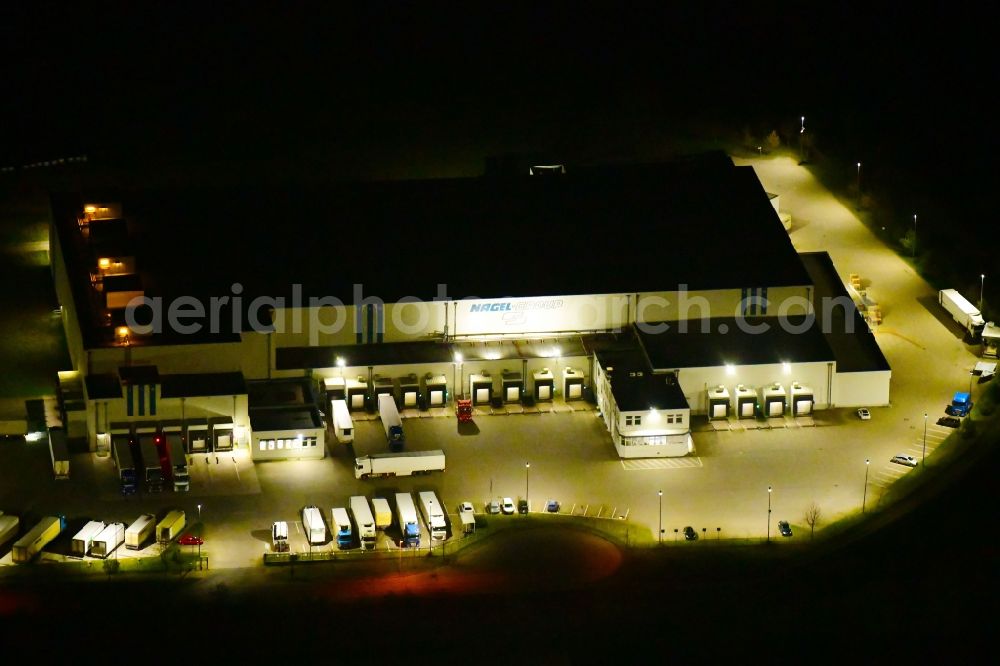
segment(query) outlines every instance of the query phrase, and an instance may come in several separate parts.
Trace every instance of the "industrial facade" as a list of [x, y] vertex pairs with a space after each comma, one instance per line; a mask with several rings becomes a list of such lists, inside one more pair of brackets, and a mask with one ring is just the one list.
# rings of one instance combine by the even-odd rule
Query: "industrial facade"
[[[845, 335], [825, 328], [856, 321], [854, 306], [828, 312], [818, 299], [838, 297], [830, 258], [795, 254], [772, 201], [749, 167], [735, 167], [725, 156], [712, 154], [665, 164], [567, 169], [565, 174], [336, 185], [322, 192], [75, 193], [53, 196], [52, 264], [74, 371], [60, 377], [65, 393], [80, 390], [85, 398], [66, 414], [70, 429], [91, 451], [106, 452], [111, 436], [165, 422], [183, 429], [188, 452], [246, 447], [256, 460], [323, 457], [330, 399], [344, 398], [351, 409], [372, 410], [379, 393], [391, 393], [402, 410], [447, 408], [459, 394], [485, 406], [527, 401], [586, 400], [595, 404], [621, 457], [684, 456], [692, 450], [691, 418], [780, 417], [835, 406], [888, 404], [889, 369], [866, 325]], [[435, 238], [438, 229], [488, 227], [490, 242], [450, 261], [452, 237]], [[129, 321], [127, 306], [145, 302]], [[560, 249], [539, 254], [542, 244]]]

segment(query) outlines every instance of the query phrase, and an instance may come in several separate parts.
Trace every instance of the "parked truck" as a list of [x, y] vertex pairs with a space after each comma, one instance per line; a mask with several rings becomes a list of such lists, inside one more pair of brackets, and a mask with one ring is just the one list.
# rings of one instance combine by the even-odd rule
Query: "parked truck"
[[445, 454], [441, 449], [431, 451], [423, 451], [375, 454], [356, 458], [355, 473], [356, 478], [360, 479], [370, 477], [397, 476], [407, 476], [415, 474], [428, 474], [434, 471], [445, 471]]
[[974, 306], [957, 291], [953, 289], [944, 289], [939, 292], [939, 302], [966, 331], [970, 337], [976, 338], [980, 335], [985, 325], [983, 318], [978, 309]]
[[9, 541], [16, 537], [20, 526], [20, 522], [17, 516], [2, 514], [0, 517], [0, 549]]
[[287, 522], [283, 521], [275, 521], [272, 525], [272, 548], [273, 552], [286, 552], [289, 550], [288, 537], [288, 529]]
[[173, 485], [174, 492], [187, 492], [190, 488], [190, 477], [188, 469], [186, 457], [180, 435], [180, 433], [165, 433], [166, 445], [168, 450], [170, 478], [171, 478]]
[[459, 422], [468, 422], [472, 420], [473, 415], [472, 400], [470, 399], [458, 399], [455, 401], [456, 407], [456, 415]]
[[401, 451], [405, 444], [405, 438], [401, 421], [394, 399], [390, 394], [383, 393], [378, 396], [378, 407], [386, 438], [392, 451]]
[[125, 531], [125, 549], [136, 550], [142, 549], [146, 543], [154, 534], [157, 523], [153, 514], [142, 514], [134, 521], [133, 521]]
[[158, 493], [162, 491], [163, 477], [156, 440], [159, 436], [154, 432], [149, 433], [142, 433], [138, 435], [143, 468], [143, 475], [147, 492]]
[[174, 539], [184, 528], [186, 524], [186, 516], [184, 510], [174, 510], [167, 513], [165, 517], [156, 525], [156, 535], [158, 543], [168, 543]]
[[71, 553], [78, 557], [83, 557], [87, 555], [91, 548], [93, 539], [97, 536], [107, 527], [103, 521], [89, 521], [73, 538], [71, 544]]
[[104, 529], [97, 535], [93, 539], [91, 547], [91, 555], [100, 558], [106, 558], [125, 541], [125, 525], [119, 522], [106, 525]]
[[14, 544], [12, 551], [12, 560], [16, 563], [27, 563], [66, 528], [65, 516], [48, 516], [43, 518], [27, 533]]
[[423, 491], [418, 493], [419, 504], [424, 521], [430, 532], [431, 539], [435, 541], [441, 541], [445, 539], [447, 535], [443, 507], [433, 491]]
[[367, 498], [363, 496], [352, 496], [349, 501], [350, 510], [353, 517], [359, 540], [362, 547], [369, 550], [374, 549], [376, 541], [376, 523], [370, 507]]
[[352, 442], [354, 437], [353, 433], [354, 429], [353, 421], [346, 401], [341, 399], [332, 400], [331, 406], [332, 410], [332, 417], [335, 435], [338, 441], [345, 444]]
[[397, 518], [401, 533], [401, 547], [419, 547], [420, 543], [420, 529], [418, 520], [412, 497], [409, 493], [397, 493], [395, 496], [397, 512]]
[[346, 509], [338, 507], [332, 509], [331, 514], [332, 518], [331, 527], [335, 537], [337, 545], [339, 549], [346, 549], [351, 547], [353, 539], [351, 522]]
[[117, 437], [112, 441], [115, 465], [118, 472], [121, 493], [124, 495], [131, 495], [136, 493], [137, 486], [135, 466], [130, 448], [128, 439], [125, 437]]
[[951, 416], [964, 417], [969, 414], [974, 404], [971, 398], [971, 394], [967, 392], [956, 392], [951, 403], [945, 410], [947, 414]]
[[56, 479], [68, 479], [70, 462], [67, 444], [66, 432], [63, 428], [55, 427], [48, 430], [50, 454], [54, 474]]
[[982, 356], [986, 358], [998, 358], [1000, 355], [1000, 327], [993, 322], [989, 322], [984, 325], [981, 335], [982, 351]]
[[375, 525], [377, 530], [384, 530], [392, 525], [392, 514], [388, 500], [384, 498], [373, 498], [372, 505], [374, 512]]
[[326, 530], [321, 511], [315, 506], [307, 506], [302, 511], [302, 521], [307, 540], [310, 545], [318, 545], [323, 543], [327, 540]]

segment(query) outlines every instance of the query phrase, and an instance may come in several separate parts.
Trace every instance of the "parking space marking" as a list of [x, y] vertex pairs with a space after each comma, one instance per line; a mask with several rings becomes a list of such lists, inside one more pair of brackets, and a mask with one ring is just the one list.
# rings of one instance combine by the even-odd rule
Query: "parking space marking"
[[621, 463], [624, 470], [629, 471], [659, 469], [673, 469], [702, 467], [703, 463], [700, 457], [685, 457], [681, 458], [665, 458], [643, 459], [622, 459]]

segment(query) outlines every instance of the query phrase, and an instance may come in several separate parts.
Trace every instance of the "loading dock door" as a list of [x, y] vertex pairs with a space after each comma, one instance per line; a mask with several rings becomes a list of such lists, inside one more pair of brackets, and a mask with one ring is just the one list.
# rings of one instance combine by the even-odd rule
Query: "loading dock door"
[[364, 409], [364, 399], [365, 397], [363, 393], [352, 393], [350, 405], [352, 409]]
[[475, 394], [475, 402], [478, 404], [484, 404], [490, 401], [490, 388], [477, 388]]
[[551, 399], [551, 386], [548, 384], [540, 384], [537, 388], [537, 400], [547, 400]]
[[506, 391], [505, 401], [510, 402], [515, 402], [519, 400], [519, 395], [520, 391], [519, 387], [515, 386], [509, 386]]
[[783, 402], [779, 401], [770, 401], [768, 404], [768, 408], [767, 412], [769, 417], [779, 417], [783, 415], [784, 407]]
[[712, 405], [712, 418], [725, 418], [727, 414], [726, 404], [722, 403], [716, 403]]
[[810, 399], [802, 399], [796, 401], [794, 404], [794, 411], [796, 416], [803, 416], [811, 414], [813, 405], [813, 401]]
[[442, 406], [444, 403], [444, 391], [439, 389], [429, 391], [430, 399], [430, 406]]
[[745, 418], [754, 417], [754, 403], [750, 401], [743, 401], [740, 405], [740, 417]]
[[403, 404], [404, 408], [411, 408], [416, 406], [417, 402], [417, 395], [418, 395], [416, 391], [403, 391]]
[[578, 399], [582, 397], [582, 383], [568, 383], [566, 389], [566, 399]]

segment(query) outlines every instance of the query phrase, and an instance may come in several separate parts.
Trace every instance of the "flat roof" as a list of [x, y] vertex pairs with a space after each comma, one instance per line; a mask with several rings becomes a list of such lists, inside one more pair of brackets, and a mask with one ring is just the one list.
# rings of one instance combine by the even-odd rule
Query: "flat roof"
[[120, 381], [118, 377], [111, 373], [103, 373], [101, 374], [90, 374], [85, 377], [85, 382], [88, 399], [95, 400], [121, 398], [123, 394]]
[[673, 375], [653, 374], [641, 350], [637, 348], [630, 350], [609, 350], [596, 352], [597, 360], [608, 377], [612, 393], [619, 411], [630, 411], [682, 409], [688, 409], [689, 406], [682, 390]]
[[[779, 317], [759, 317], [742, 320], [732, 317], [688, 321], [686, 331], [676, 322], [649, 323], [645, 332], [638, 329], [638, 338], [654, 370], [665, 370], [696, 367], [719, 367], [727, 364], [744, 365], [833, 361], [835, 357], [815, 320], [807, 326], [806, 315], [784, 316], [785, 326]], [[668, 326], [663, 332], [653, 333], [648, 328], [663, 324]]]
[[266, 380], [252, 380], [247, 382], [248, 404], [248, 409], [302, 406], [313, 406], [315, 401], [310, 379], [303, 377]]
[[243, 374], [239, 372], [221, 373], [183, 374], [164, 375], [160, 377], [162, 398], [238, 395], [247, 395], [247, 388]]
[[303, 430], [322, 428], [323, 424], [316, 406], [292, 406], [288, 407], [257, 408], [248, 410], [252, 430], [256, 432]]
[[[890, 367], [871, 330], [851, 298], [828, 253], [823, 251], [799, 254], [814, 286], [814, 303], [824, 334], [836, 360], [838, 373], [845, 372], [888, 371]], [[836, 298], [851, 306], [848, 313], [844, 307], [822, 308], [823, 299]]]
[[[491, 177], [329, 184], [321, 188], [263, 187], [87, 192], [87, 199], [122, 201], [146, 292], [150, 296], [228, 296], [234, 283], [242, 285], [245, 302], [259, 295], [290, 297], [294, 283], [302, 286], [303, 296], [332, 296], [354, 304], [354, 286], [362, 284], [364, 295], [394, 302], [405, 296], [434, 298], [439, 283], [446, 284], [449, 298], [499, 298], [673, 290], [684, 284], [690, 290], [809, 284], [809, 278], [752, 167], [736, 167], [725, 154], [716, 152], [655, 164], [586, 167], [567, 165], [567, 174], [553, 177]], [[75, 230], [82, 194], [54, 195], [51, 206], [64, 249], [72, 245], [65, 236]], [[499, 262], [518, 257], [517, 269], [484, 268], [481, 258], [485, 253]], [[583, 258], [593, 258], [599, 266], [565, 270]], [[418, 264], [438, 269], [384, 270], [389, 267], [412, 267]], [[710, 263], [698, 248], [711, 244]]]

